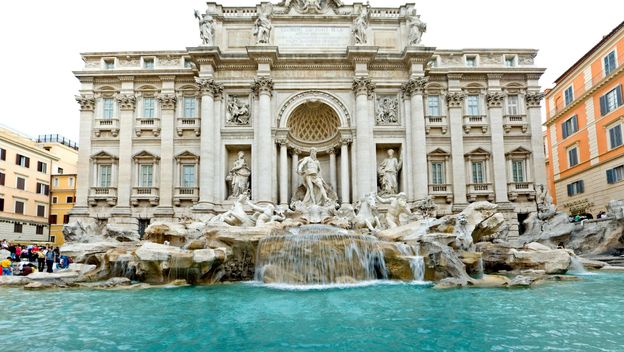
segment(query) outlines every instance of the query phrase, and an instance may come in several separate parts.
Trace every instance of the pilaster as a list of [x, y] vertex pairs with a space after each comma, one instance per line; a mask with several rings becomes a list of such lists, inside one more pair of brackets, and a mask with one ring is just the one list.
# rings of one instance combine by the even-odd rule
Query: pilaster
[[460, 91], [450, 91], [446, 96], [447, 103], [451, 138], [451, 162], [453, 190], [453, 201], [454, 209], [463, 209], [467, 203], [466, 192], [466, 182], [463, 137], [463, 103], [466, 95]]
[[375, 145], [373, 139], [373, 124], [369, 117], [369, 105], [368, 100], [373, 97], [375, 86], [368, 77], [357, 77], [353, 82], [352, 87], [356, 97], [356, 134], [355, 138], [357, 163], [358, 167], [357, 178], [357, 184], [358, 194], [353, 196], [358, 199], [367, 194], [376, 191]]
[[[136, 103], [136, 98], [132, 90], [132, 82], [124, 82], [121, 84], [125, 86], [121, 93], [115, 96], [119, 110], [120, 131], [119, 134], [119, 170], [116, 184], [118, 197], [117, 204], [113, 210], [112, 215], [125, 217], [130, 216], [130, 197], [133, 184], [132, 183], [132, 141], [134, 118], [134, 114]], [[129, 85], [123, 83], [131, 83]]]
[[91, 183], [90, 163], [92, 123], [93, 123], [96, 99], [92, 94], [82, 94], [75, 97], [77, 102], [80, 106], [80, 120], [79, 143], [78, 172], [76, 194], [76, 203], [74, 207], [71, 211], [71, 215], [82, 216], [88, 215], [88, 199]]
[[531, 144], [535, 185], [545, 185], [547, 181], [545, 165], [545, 158], [543, 144], [544, 143], [542, 131], [541, 108], [541, 101], [544, 97], [544, 93], [537, 91], [531, 91], [526, 94], [525, 98], [527, 110], [527, 117], [529, 122], [531, 134]]
[[490, 124], [492, 149], [491, 152], [493, 162], [492, 163], [494, 182], [495, 199], [497, 203], [503, 203], [508, 202], [505, 150], [502, 109], [505, 95], [501, 92], [497, 90], [495, 91], [489, 91], [486, 96], [486, 99]]
[[428, 171], [426, 155], [426, 146], [425, 123], [423, 99], [423, 91], [427, 81], [426, 77], [419, 76], [411, 79], [402, 86], [403, 93], [410, 96], [410, 123], [409, 132], [411, 144], [410, 145], [409, 155], [413, 164], [411, 181], [412, 185], [414, 200], [426, 198], [428, 191]]

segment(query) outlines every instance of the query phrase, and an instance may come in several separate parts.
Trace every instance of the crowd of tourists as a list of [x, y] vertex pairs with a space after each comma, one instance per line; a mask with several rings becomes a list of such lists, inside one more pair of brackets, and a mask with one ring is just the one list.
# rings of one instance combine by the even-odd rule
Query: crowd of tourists
[[2, 239], [0, 243], [0, 252], [4, 253], [0, 259], [1, 275], [20, 275], [25, 276], [35, 272], [46, 272], [51, 273], [58, 270], [67, 268], [71, 262], [71, 258], [61, 255], [58, 247], [46, 246], [16, 244]]

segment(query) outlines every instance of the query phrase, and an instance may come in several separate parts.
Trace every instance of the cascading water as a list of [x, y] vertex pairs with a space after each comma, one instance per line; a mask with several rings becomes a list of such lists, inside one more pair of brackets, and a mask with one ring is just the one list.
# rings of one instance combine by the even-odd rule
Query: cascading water
[[581, 261], [579, 260], [577, 256], [571, 256], [571, 261], [568, 273], [579, 275], [586, 275], [590, 273], [585, 269], [585, 268]]
[[387, 274], [383, 252], [376, 237], [368, 235], [351, 234], [346, 231], [335, 227], [324, 225], [306, 225], [289, 231], [284, 234], [274, 235], [261, 239], [258, 246], [255, 273], [255, 280], [260, 282], [293, 284], [298, 285], [323, 285], [339, 283], [352, 283], [356, 281], [366, 281], [380, 279], [387, 279]]
[[420, 248], [418, 244], [414, 245], [410, 245], [403, 243], [396, 243], [397, 247], [403, 256], [409, 260], [411, 269], [413, 274], [413, 281], [424, 281], [425, 272], [424, 257], [420, 255]]

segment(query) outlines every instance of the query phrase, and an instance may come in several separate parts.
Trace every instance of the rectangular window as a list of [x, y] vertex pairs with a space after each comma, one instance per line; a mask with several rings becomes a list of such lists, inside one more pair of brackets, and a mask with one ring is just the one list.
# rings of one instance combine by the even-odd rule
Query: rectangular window
[[609, 140], [610, 148], [611, 149], [617, 148], [623, 144], [622, 131], [622, 124], [618, 124], [608, 129]]
[[49, 193], [49, 186], [45, 184], [41, 183], [38, 182], [36, 186], [36, 192], [37, 194], [41, 194], [48, 195]]
[[66, 203], [70, 203], [69, 204], [73, 203], [73, 198], [72, 196], [68, 196], [67, 198], [66, 196]]
[[0, 198], [0, 212], [3, 212], [4, 210], [4, 199], [2, 198]]
[[620, 165], [620, 166], [607, 170], [607, 180], [608, 184], [613, 184], [622, 181], [624, 178], [624, 165]]
[[507, 98], [507, 113], [510, 115], [519, 115], [519, 102], [518, 95], [508, 95]]
[[55, 196], [53, 196], [52, 199], [52, 204], [57, 204], [58, 202], [58, 198]]
[[525, 160], [513, 160], [512, 163], [512, 170], [513, 182], [516, 183], [521, 183], [525, 182], [524, 161]]
[[6, 181], [6, 177], [4, 173], [0, 172], [0, 186], [4, 186]]
[[0, 148], [0, 160], [5, 161], [6, 159], [6, 149]]
[[186, 58], [184, 60], [184, 67], [187, 68], [192, 68], [192, 63], [190, 59]]
[[578, 131], [578, 120], [577, 115], [574, 115], [562, 123], [562, 136], [564, 139]]
[[43, 225], [36, 225], [36, 234], [39, 235], [43, 235], [44, 231], [44, 229]]
[[623, 104], [622, 95], [622, 85], [618, 85], [618, 86], [610, 91], [604, 95], [600, 97], [600, 105], [601, 117], [609, 113], [617, 108]]
[[440, 111], [440, 100], [438, 95], [431, 95], [427, 97], [428, 114], [431, 116], [441, 116]]
[[195, 118], [196, 101], [195, 97], [184, 97], [183, 101], [184, 107], [184, 117], [187, 118]]
[[604, 65], [605, 77], [609, 75], [616, 69], [617, 65], [615, 51], [612, 51], [603, 58]]
[[39, 161], [37, 163], [37, 171], [43, 173], [47, 173], [47, 164], [43, 162]]
[[195, 187], [195, 165], [191, 165], [187, 164], [182, 166], [182, 187]]
[[69, 188], [73, 188], [74, 187], [74, 183], [75, 181], [74, 177], [70, 177], [69, 176], [68, 181]]
[[108, 60], [104, 60], [104, 68], [108, 70], [109, 69], [114, 69], [115, 65], [114, 63], [114, 59], [106, 59]]
[[57, 173], [59, 174], [63, 174], [63, 169], [59, 167], [58, 166]]
[[155, 116], [155, 98], [151, 97], [147, 97], [149, 98], [144, 98], [143, 103], [143, 117], [146, 118], [154, 118]]
[[16, 180], [16, 188], [20, 190], [25, 190], [25, 179], [21, 177], [17, 177]]
[[40, 217], [45, 217], [45, 206], [43, 205], [38, 205], [37, 208], [37, 216]]
[[444, 174], [443, 163], [441, 162], [433, 162], [431, 165], [431, 170], [432, 176], [431, 181], [432, 179], [432, 184], [443, 184], [445, 183], [444, 178]]
[[59, 179], [58, 177], [54, 177], [53, 180], [53, 187], [58, 188], [59, 186]]
[[14, 223], [14, 233], [22, 233], [23, 229], [22, 224], [20, 223]]
[[479, 96], [477, 95], [468, 95], [466, 99], [466, 103], [467, 115], [473, 116], [480, 115], [479, 106]]
[[114, 112], [114, 102], [113, 98], [105, 98], [102, 100], [103, 106], [103, 113], [102, 117], [106, 119], [109, 119], [113, 118]]
[[20, 201], [15, 201], [15, 213], [18, 214], [24, 214], [24, 202]]
[[479, 184], [484, 183], [485, 179], [484, 178], [484, 162], [480, 161], [478, 162], [472, 162], [472, 179], [474, 184]]
[[505, 59], [505, 66], [508, 67], [514, 67], [515, 65], [515, 58], [512, 56], [506, 56]]
[[142, 164], [141, 166], [140, 164], [139, 177], [139, 187], [152, 187], [153, 175], [153, 165], [149, 164]]
[[57, 224], [57, 216], [56, 214], [52, 214], [51, 216], [50, 214], [49, 223], [52, 224]]
[[476, 67], [477, 65], [477, 60], [476, 56], [467, 56], [465, 60], [466, 60], [465, 62], [467, 67]]
[[69, 217], [71, 217], [67, 214], [63, 216], [63, 224], [68, 224], [69, 222]]
[[564, 92], [564, 96], [565, 106], [571, 104], [574, 99], [573, 91], [573, 87], [571, 86], [569, 86]]
[[16, 154], [16, 165], [18, 165], [24, 167], [29, 168], [29, 157], [24, 156], [19, 154]]
[[567, 192], [568, 196], [573, 196], [579, 194], [584, 193], [584, 183], [583, 179], [578, 181], [574, 182], [567, 185]]
[[569, 167], [572, 167], [578, 164], [579, 163], [578, 152], [578, 148], [576, 147], [574, 147], [568, 150], [568, 157]]
[[112, 165], [108, 164], [104, 164], [106, 165], [99, 165], [98, 168], [98, 186], [101, 187], [111, 187]]
[[150, 59], [152, 58], [148, 59], [144, 59], [144, 68], [147, 69], [154, 69], [154, 59]]

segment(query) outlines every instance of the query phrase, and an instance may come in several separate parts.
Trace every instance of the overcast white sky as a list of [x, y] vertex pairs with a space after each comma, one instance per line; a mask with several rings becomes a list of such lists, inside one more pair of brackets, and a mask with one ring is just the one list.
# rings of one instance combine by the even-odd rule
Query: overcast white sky
[[[0, 122], [32, 136], [48, 133], [60, 133], [78, 142], [78, 106], [74, 99], [80, 85], [71, 72], [82, 68], [81, 52], [103, 51], [156, 50], [173, 50], [198, 45], [200, 41], [193, 9], [205, 10], [205, 1], [193, 0], [160, 1], [150, 0], [65, 0], [61, 1], [39, 0], [1, 0], [0, 5], [0, 66], [2, 70], [0, 81]], [[624, 19], [624, 0], [583, 1], [577, 0], [522, 0], [512, 1], [490, 0], [416, 0], [417, 9], [429, 28], [422, 41], [425, 45], [452, 49], [473, 47], [512, 48], [535, 48], [540, 50], [535, 64], [548, 69], [540, 82], [547, 89], [557, 77]], [[412, 1], [402, 0], [370, 0], [370, 5], [393, 7]], [[249, 0], [217, 0], [225, 6], [254, 5], [257, 1]]]

